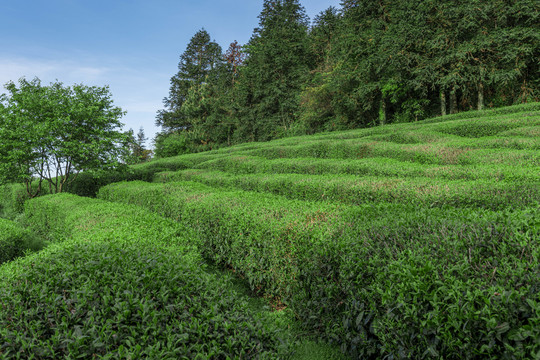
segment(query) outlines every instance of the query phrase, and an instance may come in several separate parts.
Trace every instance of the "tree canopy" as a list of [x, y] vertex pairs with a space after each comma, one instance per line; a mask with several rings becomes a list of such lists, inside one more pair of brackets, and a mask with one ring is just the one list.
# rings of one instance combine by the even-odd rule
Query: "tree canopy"
[[68, 87], [57, 81], [45, 87], [38, 78], [29, 81], [23, 78], [17, 84], [10, 82], [5, 85], [7, 93], [0, 96], [0, 182], [17, 182], [25, 184], [29, 195], [33, 197], [39, 194], [45, 182], [51, 192], [62, 192], [76, 177], [80, 171], [108, 169], [118, 166], [127, 149], [121, 145], [126, 142], [126, 135], [120, 131], [123, 124], [119, 121], [125, 113], [122, 109], [114, 105], [108, 87], [98, 87], [79, 84]]
[[219, 65], [223, 62], [222, 55], [222, 48], [215, 42], [210, 40], [210, 36], [206, 30], [201, 29], [192, 37], [185, 51], [180, 57], [180, 61], [178, 65], [178, 71], [170, 80], [171, 85], [168, 97], [164, 98], [165, 109], [159, 111], [156, 120], [156, 124], [171, 132], [190, 129], [192, 125], [189, 114], [182, 111], [182, 106], [188, 98], [188, 94], [191, 88], [199, 86], [203, 83], [218, 76]]
[[410, 0], [398, 1], [342, 0], [340, 8], [331, 7], [321, 13], [310, 23], [299, 0], [264, 0], [259, 22], [248, 44], [241, 46], [237, 43], [224, 54], [204, 30], [197, 32], [181, 57], [178, 74], [172, 78], [169, 96], [165, 101], [166, 109], [158, 112], [157, 123], [163, 127], [157, 143], [174, 134], [167, 142], [167, 148], [173, 149], [173, 138], [178, 140], [182, 151], [196, 151], [248, 141], [263, 141], [285, 136], [380, 125], [395, 122], [407, 122], [450, 113], [540, 100], [540, 2], [533, 0], [475, 0], [465, 1], [443, 0]]

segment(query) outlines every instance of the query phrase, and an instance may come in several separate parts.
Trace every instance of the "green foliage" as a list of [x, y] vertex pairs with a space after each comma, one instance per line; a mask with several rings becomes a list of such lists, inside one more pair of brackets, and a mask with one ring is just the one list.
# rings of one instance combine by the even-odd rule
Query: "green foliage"
[[132, 129], [129, 129], [127, 133], [127, 145], [131, 151], [125, 160], [126, 163], [131, 165], [134, 164], [145, 162], [150, 160], [153, 151], [145, 149], [144, 143], [147, 139], [144, 134], [144, 130], [141, 126], [138, 133], [136, 139]]
[[[198, 163], [205, 160], [204, 156], [198, 157], [194, 154], [189, 158], [184, 157], [180, 159], [179, 157], [160, 158], [149, 162], [142, 163], [128, 167], [120, 167], [116, 170], [87, 172], [81, 173], [78, 176], [68, 187], [66, 191], [80, 196], [95, 197], [100, 188], [106, 185], [116, 182], [138, 180], [151, 182], [157, 173], [167, 171], [175, 171], [192, 167]], [[19, 204], [18, 210], [22, 209], [21, 205], [24, 201]]]
[[19, 184], [7, 184], [0, 186], [0, 217], [3, 218], [12, 219], [14, 218], [23, 211], [24, 202], [28, 195], [26, 193], [25, 189]]
[[42, 197], [27, 203], [26, 213], [30, 224], [56, 242], [38, 253], [0, 267], [0, 352], [3, 359], [22, 358], [56, 359], [66, 357], [149, 358], [284, 358], [276, 332], [266, 328], [249, 310], [245, 298], [230, 289], [230, 283], [222, 281], [204, 270], [196, 247], [189, 239], [193, 234], [175, 223], [130, 206], [114, 204], [62, 194], [50, 197]]
[[[201, 250], [203, 255], [224, 266], [231, 267], [248, 281], [252, 289], [266, 294], [291, 306], [308, 327], [324, 332], [328, 338], [340, 342], [345, 349], [358, 356], [392, 354], [398, 357], [420, 357], [430, 344], [445, 358], [508, 353], [524, 358], [538, 349], [534, 342], [534, 308], [538, 298], [538, 276], [540, 268], [526, 265], [539, 263], [537, 207], [502, 213], [454, 208], [435, 209], [419, 208], [413, 204], [390, 204], [382, 202], [358, 207], [339, 207], [317, 203], [291, 201], [283, 198], [245, 192], [220, 191], [205, 186], [186, 182], [160, 185], [133, 182], [113, 185], [100, 189], [101, 198], [140, 205], [192, 227], [201, 235]], [[489, 335], [491, 319], [481, 320], [488, 314], [496, 314], [499, 319], [513, 319], [510, 333]], [[470, 300], [470, 307], [460, 312], [452, 311], [460, 294], [469, 292], [472, 282], [477, 290]], [[422, 325], [428, 318], [434, 324], [433, 343], [427, 343]], [[501, 303], [490, 303], [494, 293], [507, 294], [511, 300]], [[513, 334], [530, 333], [532, 337], [516, 340]], [[389, 336], [386, 331], [397, 328], [395, 321], [404, 327]], [[428, 287], [430, 292], [415, 291], [410, 286]], [[526, 281], [516, 290], [513, 278]], [[419, 264], [430, 264], [425, 273], [418, 270]], [[403, 311], [389, 316], [389, 311], [397, 306]], [[442, 296], [450, 288], [455, 297]], [[440, 326], [449, 323], [455, 327], [446, 330]], [[435, 300], [441, 311], [430, 308]], [[407, 334], [424, 334], [418, 340]], [[411, 276], [406, 282], [402, 276]], [[452, 329], [461, 329], [461, 335]]]
[[222, 63], [223, 63], [221, 47], [215, 42], [211, 40], [210, 36], [206, 30], [201, 29], [192, 37], [185, 51], [180, 57], [180, 61], [178, 67], [179, 71], [171, 79], [171, 85], [168, 97], [164, 99], [165, 109], [159, 111], [156, 120], [156, 125], [164, 127], [166, 132], [188, 130], [192, 127], [193, 123], [189, 113], [181, 109], [187, 99], [191, 87], [200, 85], [204, 82], [217, 77]]
[[304, 9], [297, 0], [282, 0], [274, 1], [266, 0], [263, 5], [263, 9], [259, 17], [259, 25], [247, 46], [248, 56], [245, 66], [241, 69], [239, 81], [242, 97], [238, 103], [243, 108], [239, 115], [239, 126], [237, 135], [247, 139], [262, 141], [284, 136], [296, 120], [296, 112], [298, 108], [300, 91], [308, 68], [307, 63], [307, 19]]
[[254, 173], [250, 174], [234, 175], [219, 171], [191, 170], [184, 170], [174, 173], [165, 172], [159, 175], [162, 181], [168, 182], [181, 180], [200, 182], [215, 187], [233, 188], [250, 191], [267, 192], [293, 199], [344, 203], [353, 205], [375, 202], [406, 202], [426, 207], [444, 207], [449, 205], [463, 207], [486, 208], [494, 210], [510, 207], [519, 208], [528, 206], [530, 202], [540, 198], [540, 182], [521, 182], [517, 184], [513, 181], [487, 180], [468, 181], [418, 177], [407, 179], [369, 176], [365, 175], [360, 179], [354, 175], [341, 175], [337, 178], [333, 175], [312, 175], [307, 177], [303, 174], [286, 174], [278, 175]]
[[[179, 238], [190, 250], [175, 250], [177, 254], [193, 254], [198, 268], [201, 257], [237, 275], [253, 292], [265, 297], [274, 307], [285, 308], [299, 320], [306, 334], [320, 336], [354, 358], [429, 358], [462, 359], [491, 358], [526, 359], [538, 357], [540, 285], [540, 222], [539, 137], [535, 136], [540, 125], [538, 103], [493, 110], [452, 115], [417, 122], [350, 131], [286, 138], [266, 143], [248, 143], [212, 151], [163, 158], [134, 166], [116, 179], [104, 177], [103, 184], [120, 179], [141, 180], [111, 184], [99, 189], [99, 198], [136, 205], [170, 218], [168, 222], [147, 213], [135, 222], [122, 206], [71, 197], [50, 197], [27, 202], [30, 222], [51, 244], [54, 254], [63, 245], [79, 244], [74, 233], [85, 232], [80, 243], [117, 243], [128, 237], [122, 248], [135, 241], [140, 253], [161, 254]], [[24, 258], [3, 266], [0, 272], [24, 262]], [[91, 251], [116, 252], [111, 247], [95, 248]], [[171, 226], [180, 231], [170, 233]], [[127, 269], [130, 265], [118, 260]]]
[[[0, 217], [14, 220], [22, 214], [24, 210], [24, 204], [30, 197], [24, 185], [20, 184], [7, 184], [3, 185], [0, 185]], [[49, 187], [43, 187], [41, 194], [44, 195], [50, 193]], [[33, 189], [37, 187], [36, 180], [32, 185]]]
[[23, 228], [18, 224], [9, 220], [0, 218], [0, 264], [13, 260], [24, 255], [30, 251], [36, 251], [41, 249], [42, 245], [40, 240], [32, 233], [30, 231]]
[[368, 127], [381, 124], [411, 122], [436, 116], [537, 101], [540, 97], [539, 63], [537, 59], [540, 52], [539, 5], [533, 0], [473, 0], [456, 4], [453, 0], [389, 1], [344, 0], [339, 9], [331, 7], [317, 15], [310, 26], [299, 0], [265, 0], [259, 18], [259, 23], [248, 44], [240, 49], [237, 43], [225, 56], [227, 63], [216, 61], [218, 55], [211, 50], [199, 52], [194, 44], [212, 44], [208, 35], [197, 33], [188, 46], [191, 55], [201, 54], [201, 64], [216, 64], [204, 84], [200, 79], [208, 74], [202, 70], [191, 75], [182, 57], [179, 74], [189, 74], [185, 78], [173, 77], [171, 91], [165, 103], [168, 108], [158, 115], [158, 123], [167, 132], [172, 129], [165, 123], [174, 117], [178, 123], [176, 129], [193, 129], [193, 137], [213, 147], [251, 141], [262, 141], [294, 135]]
[[[126, 149], [119, 145], [125, 140], [125, 135], [117, 130], [122, 126], [119, 120], [124, 113], [119, 107], [114, 107], [108, 87], [101, 87], [78, 85], [64, 87], [62, 83], [52, 83], [48, 86], [42, 86], [40, 80], [36, 78], [30, 82], [21, 77], [18, 88], [12, 81], [5, 86], [9, 94], [0, 96], [0, 179], [0, 183], [13, 182], [25, 184], [30, 197], [37, 196], [45, 185], [56, 192], [61, 192], [76, 176], [81, 171], [115, 168]], [[35, 178], [37, 186], [32, 188]]]
[[184, 154], [195, 153], [211, 149], [212, 148], [219, 148], [213, 143], [209, 143], [202, 139], [207, 135], [198, 129], [192, 129], [194, 130], [169, 133], [164, 133], [158, 134], [155, 140], [155, 154], [157, 158], [166, 158]]
[[309, 333], [314, 333], [335, 344], [354, 358], [433, 358], [456, 359], [495, 358], [530, 359], [538, 356], [540, 284], [539, 213], [540, 195], [538, 126], [539, 122], [538, 103], [495, 110], [452, 115], [412, 123], [283, 139], [266, 143], [250, 143], [208, 152], [179, 156], [169, 161], [187, 165], [185, 169], [156, 173], [154, 184], [136, 182], [113, 184], [101, 189], [98, 196], [109, 200], [136, 204], [175, 220], [199, 234], [199, 248], [204, 257], [227, 269], [233, 269], [254, 291], [267, 297], [277, 306], [285, 306], [295, 314]]
[[164, 134], [160, 134], [156, 137], [155, 142], [155, 151], [156, 157], [161, 158], [170, 157], [184, 154], [189, 152], [187, 144], [188, 140], [188, 132], [180, 132], [178, 133]]

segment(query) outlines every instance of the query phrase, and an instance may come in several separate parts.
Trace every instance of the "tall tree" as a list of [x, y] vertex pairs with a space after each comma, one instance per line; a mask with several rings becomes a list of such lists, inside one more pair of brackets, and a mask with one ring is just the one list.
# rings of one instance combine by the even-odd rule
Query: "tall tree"
[[189, 129], [192, 125], [188, 116], [180, 110], [186, 100], [189, 90], [192, 86], [196, 86], [217, 76], [219, 66], [223, 62], [222, 55], [222, 49], [217, 43], [211, 40], [210, 36], [206, 30], [202, 29], [195, 34], [191, 39], [184, 53], [180, 56], [179, 69], [178, 73], [171, 78], [171, 85], [168, 97], [164, 98], [165, 109], [158, 111], [156, 118], [156, 125], [161, 126], [167, 132]]
[[310, 58], [310, 72], [307, 77], [301, 93], [300, 110], [300, 127], [303, 132], [309, 134], [325, 130], [331, 130], [335, 125], [336, 114], [333, 103], [336, 93], [335, 89], [331, 85], [328, 80], [330, 75], [335, 68], [336, 64], [335, 58], [331, 57], [332, 47], [335, 43], [338, 30], [341, 25], [342, 17], [336, 8], [330, 7], [316, 16], [310, 29], [308, 39]]
[[332, 48], [331, 56], [335, 59], [336, 65], [328, 79], [335, 92], [333, 103], [334, 110], [339, 124], [337, 128], [347, 128], [367, 126], [376, 122], [379, 116], [381, 92], [380, 86], [384, 73], [388, 71], [385, 63], [387, 54], [379, 52], [382, 38], [387, 26], [388, 15], [384, 0], [380, 1], [360, 0], [344, 0], [342, 4], [343, 10], [343, 20], [339, 29], [339, 36], [336, 36], [336, 44]]
[[247, 47], [248, 56], [239, 80], [243, 102], [240, 106], [244, 108], [240, 115], [240, 124], [236, 135], [244, 139], [261, 140], [267, 140], [281, 136], [289, 130], [297, 118], [300, 91], [308, 71], [308, 54], [307, 41], [308, 19], [303, 8], [297, 0], [265, 0], [262, 11], [259, 17], [259, 27], [255, 29], [254, 33]]
[[127, 163], [131, 164], [135, 164], [147, 161], [149, 160], [152, 152], [145, 147], [145, 143], [148, 139], [145, 135], [143, 127], [140, 127], [139, 131], [135, 137], [134, 132], [131, 128], [126, 132], [127, 138], [127, 145], [130, 149], [130, 153], [126, 161]]

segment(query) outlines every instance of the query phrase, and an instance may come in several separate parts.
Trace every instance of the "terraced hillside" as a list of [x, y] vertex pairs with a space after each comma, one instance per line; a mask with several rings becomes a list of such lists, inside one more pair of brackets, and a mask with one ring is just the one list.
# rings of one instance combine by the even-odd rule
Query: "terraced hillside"
[[[17, 353], [9, 344], [26, 344], [25, 352], [37, 346], [27, 335], [31, 328], [49, 341], [39, 343], [44, 354], [63, 354], [62, 339], [75, 338], [64, 346], [81, 352], [93, 345], [97, 356], [133, 349], [129, 339], [145, 339], [135, 356], [189, 356], [200, 351], [202, 358], [287, 358], [292, 350], [279, 344], [279, 324], [253, 314], [242, 295], [235, 306], [229, 285], [199, 266], [204, 261], [235, 275], [279, 313], [292, 313], [306, 334], [316, 334], [355, 359], [403, 358], [466, 359], [486, 358], [533, 359], [540, 356], [540, 103], [488, 111], [459, 114], [420, 122], [246, 144], [219, 150], [158, 160], [134, 167], [129, 178], [146, 180], [113, 183], [99, 189], [98, 200], [79, 198], [72, 195], [46, 196], [26, 203], [26, 221], [51, 244], [44, 250], [1, 266], [0, 294], [0, 338], [0, 355]], [[185, 290], [203, 304], [194, 308], [190, 320], [178, 315], [193, 306]], [[141, 324], [145, 315], [151, 316], [152, 335]], [[172, 329], [191, 328], [188, 338]], [[43, 284], [40, 292], [24, 284]], [[23, 315], [20, 321], [9, 315], [16, 311]], [[116, 340], [117, 322], [124, 328]], [[155, 336], [166, 341], [156, 348]], [[115, 276], [125, 268], [126, 277]], [[223, 338], [232, 336], [230, 347]], [[46, 315], [51, 325], [40, 321]], [[107, 294], [97, 299], [92, 293]], [[203, 332], [208, 338], [196, 339]], [[96, 277], [102, 282], [87, 280]]]
[[540, 345], [538, 321], [540, 278], [539, 258], [540, 142], [540, 107], [535, 105], [435, 119], [421, 122], [287, 139], [265, 143], [252, 143], [211, 152], [170, 158], [163, 161], [185, 169], [157, 173], [153, 183], [133, 182], [114, 184], [101, 189], [99, 198], [141, 205], [195, 229], [202, 239], [203, 256], [239, 274], [257, 292], [291, 308], [306, 327], [339, 344], [344, 351], [357, 358], [392, 356], [396, 358], [472, 358], [482, 356], [539, 357]]

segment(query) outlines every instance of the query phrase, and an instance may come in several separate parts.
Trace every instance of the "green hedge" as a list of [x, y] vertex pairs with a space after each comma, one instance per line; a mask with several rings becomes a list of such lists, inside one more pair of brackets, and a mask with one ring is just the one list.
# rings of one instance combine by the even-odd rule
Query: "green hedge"
[[528, 181], [538, 181], [539, 176], [536, 166], [518, 166], [510, 164], [473, 164], [475, 166], [454, 164], [450, 165], [431, 165], [400, 161], [395, 159], [380, 157], [357, 159], [292, 158], [274, 159], [268, 159], [252, 156], [232, 155], [202, 162], [194, 168], [199, 169], [218, 170], [234, 174], [247, 174], [260, 173], [283, 174], [287, 173], [313, 175], [344, 174], [366, 176], [411, 177], [429, 177], [453, 180], [473, 180], [482, 179]]
[[43, 250], [0, 267], [0, 359], [14, 359], [105, 358], [109, 359], [148, 358], [157, 359], [262, 358], [284, 358], [284, 353], [274, 329], [269, 329], [251, 313], [245, 298], [231, 290], [230, 284], [204, 270], [190, 231], [173, 222], [138, 208], [65, 194], [36, 198], [26, 203], [26, 217], [34, 229], [57, 240]]
[[100, 190], [100, 198], [140, 205], [190, 226], [201, 235], [201, 253], [224, 266], [231, 267], [249, 282], [252, 288], [289, 305], [308, 328], [341, 345], [343, 350], [356, 357], [473, 359], [478, 357], [528, 359], [540, 355], [540, 244], [540, 212], [537, 205], [518, 211], [494, 211], [456, 208], [432, 209], [406, 204], [377, 203], [355, 207], [290, 200], [276, 196], [238, 191], [225, 191], [190, 182], [152, 184], [135, 182], [110, 185]]
[[[7, 184], [3, 185], [0, 185], [0, 218], [14, 219], [24, 212], [24, 203], [30, 198], [24, 185], [20, 184]], [[42, 188], [42, 194], [49, 194], [49, 188], [44, 184]], [[33, 189], [37, 188], [37, 182], [33, 184]]]
[[436, 125], [428, 125], [421, 131], [429, 130], [433, 130], [452, 135], [468, 138], [476, 138], [493, 136], [523, 127], [540, 126], [540, 111], [533, 114], [515, 114], [503, 116], [477, 119], [470, 119], [457, 120], [449, 122], [440, 123]]
[[[167, 171], [176, 171], [191, 168], [202, 162], [207, 161], [209, 154], [189, 154], [189, 155], [158, 159], [148, 162], [113, 171], [86, 172], [80, 173], [71, 185], [67, 188], [67, 192], [75, 194], [80, 196], [95, 197], [100, 188], [109, 184], [124, 181], [131, 181], [138, 180], [150, 182], [152, 181], [156, 173]], [[211, 159], [220, 157], [214, 155], [210, 155]]]
[[425, 165], [463, 165], [486, 164], [502, 164], [530, 166], [540, 166], [540, 156], [537, 150], [528, 150], [501, 148], [492, 149], [474, 148], [470, 142], [474, 144], [476, 140], [453, 143], [403, 144], [365, 139], [348, 140], [328, 142], [303, 142], [296, 145], [277, 145], [272, 148], [264, 148], [247, 151], [243, 154], [267, 159], [302, 158], [351, 159], [358, 159], [378, 157], [382, 157]]
[[24, 255], [28, 251], [35, 251], [40, 249], [42, 245], [40, 240], [33, 234], [29, 231], [23, 228], [16, 223], [9, 220], [0, 218], [0, 264]]
[[215, 187], [224, 187], [252, 191], [267, 192], [295, 199], [357, 204], [376, 202], [404, 202], [429, 207], [442, 207], [446, 206], [487, 208], [495, 210], [509, 207], [518, 208], [528, 207], [532, 201], [540, 201], [540, 178], [535, 182], [523, 182], [492, 180], [480, 180], [472, 181], [439, 179], [418, 177], [410, 178], [343, 175], [338, 176], [332, 175], [273, 174], [251, 174], [237, 175], [219, 171], [197, 170], [184, 170], [171, 173], [167, 172], [158, 174], [156, 180], [163, 182], [180, 181], [196, 181]]
[[424, 124], [433, 123], [437, 123], [458, 120], [462, 119], [479, 118], [484, 118], [488, 117], [492, 118], [512, 114], [529, 113], [534, 114], [538, 114], [540, 111], [540, 102], [534, 102], [530, 103], [516, 105], [484, 110], [460, 112], [460, 113], [448, 115], [441, 117], [436, 117], [431, 119], [427, 119], [419, 122]]

